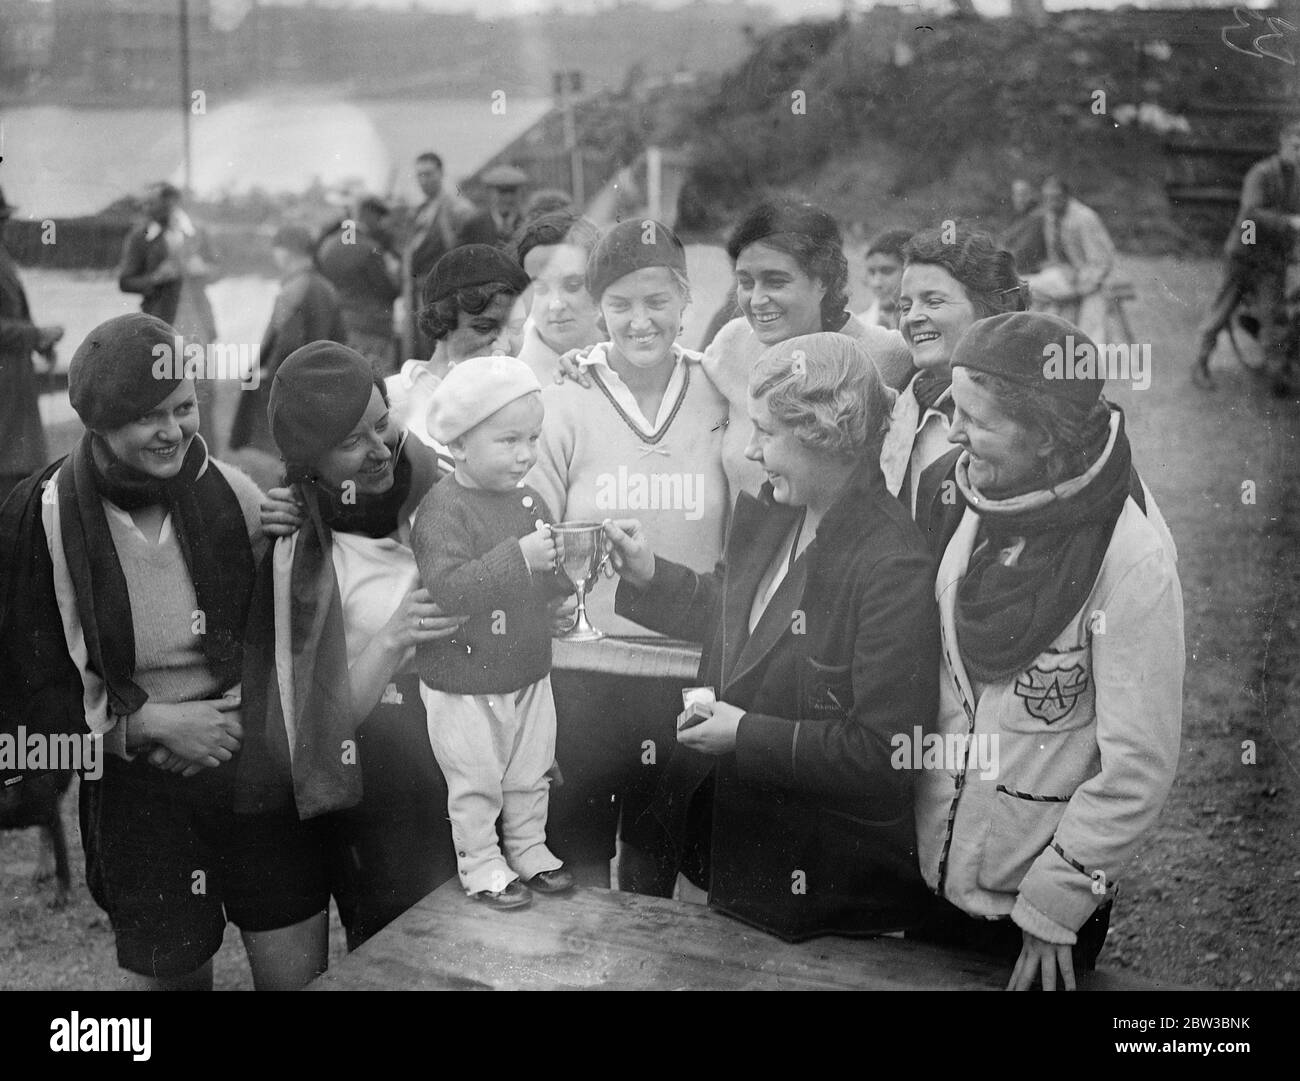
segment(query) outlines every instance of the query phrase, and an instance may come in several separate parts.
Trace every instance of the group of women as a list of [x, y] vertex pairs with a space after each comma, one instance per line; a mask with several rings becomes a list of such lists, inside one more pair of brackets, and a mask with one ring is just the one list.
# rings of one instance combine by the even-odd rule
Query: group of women
[[[666, 895], [692, 882], [714, 907], [784, 938], [902, 931], [1005, 957], [1015, 987], [1069, 985], [1100, 949], [1117, 878], [1172, 784], [1181, 711], [1182, 613], [1172, 540], [1132, 464], [1121, 412], [1102, 397], [1100, 382], [1045, 379], [1044, 350], [1080, 332], [1054, 317], [1031, 314], [1012, 259], [981, 232], [921, 232], [905, 245], [897, 332], [849, 317], [843, 239], [829, 214], [799, 200], [773, 200], [745, 215], [728, 242], [740, 312], [699, 355], [676, 343], [691, 294], [683, 245], [661, 222], [627, 221], [602, 235], [577, 215], [561, 210], [523, 226], [516, 257], [476, 244], [449, 252], [427, 277], [421, 318], [436, 351], [382, 382], [343, 347], [317, 342], [288, 357], [274, 374], [267, 420], [285, 465], [285, 485], [264, 499], [243, 475], [206, 455], [190, 381], [154, 379], [151, 348], [172, 330], [151, 316], [127, 315], [96, 328], [73, 357], [69, 392], [88, 431], [72, 454], [23, 483], [0, 511], [0, 526], [17, 555], [4, 569], [0, 623], [22, 691], [5, 708], [31, 728], [102, 732], [113, 754], [102, 780], [83, 782], [81, 813], [89, 884], [114, 925], [120, 966], [143, 987], [205, 987], [227, 917], [242, 929], [257, 987], [297, 987], [326, 966], [325, 908], [333, 895], [353, 947], [456, 872], [443, 782], [431, 752], [411, 658], [418, 643], [453, 634], [461, 620], [431, 603], [408, 547], [411, 512], [440, 476], [439, 449], [424, 423], [429, 393], [450, 364], [504, 347], [510, 307], [530, 295], [520, 355], [549, 382], [540, 458], [529, 478], [558, 520], [601, 519], [619, 584], [592, 594], [593, 621], [627, 641], [623, 670], [572, 659], [553, 674], [559, 732], [547, 843], [590, 885], [606, 885], [616, 851], [619, 887]], [[699, 673], [665, 677], [665, 637], [703, 643]], [[655, 506], [625, 498], [633, 476], [680, 494]], [[683, 715], [682, 690], [708, 684], [714, 703]], [[999, 768], [978, 769], [975, 738], [999, 741]], [[926, 735], [961, 753], [922, 754]]]

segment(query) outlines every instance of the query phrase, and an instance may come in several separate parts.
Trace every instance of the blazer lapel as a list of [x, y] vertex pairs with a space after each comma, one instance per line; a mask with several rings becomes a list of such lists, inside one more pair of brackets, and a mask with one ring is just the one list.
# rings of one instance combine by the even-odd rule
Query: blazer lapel
[[[808, 562], [807, 556], [798, 558], [770, 599], [762, 615], [741, 650], [725, 686], [730, 688], [744, 679], [771, 653], [791, 626], [791, 613], [797, 608], [803, 597], [808, 578]], [[753, 601], [752, 590], [744, 612], [746, 623]]]
[[729, 527], [729, 546], [723, 592], [721, 685], [726, 686], [749, 637], [748, 620], [758, 583], [781, 544], [797, 511], [777, 505], [765, 507], [752, 497], [743, 497]]

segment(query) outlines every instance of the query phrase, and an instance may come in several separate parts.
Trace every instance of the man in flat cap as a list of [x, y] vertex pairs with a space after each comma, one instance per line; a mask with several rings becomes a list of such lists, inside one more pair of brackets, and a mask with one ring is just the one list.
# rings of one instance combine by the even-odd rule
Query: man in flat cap
[[33, 354], [42, 355], [48, 367], [53, 366], [55, 345], [65, 333], [62, 326], [41, 326], [34, 323], [16, 266], [3, 241], [9, 220], [16, 208], [7, 203], [4, 193], [0, 189], [0, 503], [19, 480], [46, 465], [47, 451], [39, 410], [36, 378], [32, 363]]
[[496, 229], [496, 242], [501, 245], [508, 244], [522, 221], [522, 191], [529, 182], [529, 176], [524, 171], [512, 165], [502, 164], [488, 169], [481, 178], [482, 182], [488, 193], [488, 210]]

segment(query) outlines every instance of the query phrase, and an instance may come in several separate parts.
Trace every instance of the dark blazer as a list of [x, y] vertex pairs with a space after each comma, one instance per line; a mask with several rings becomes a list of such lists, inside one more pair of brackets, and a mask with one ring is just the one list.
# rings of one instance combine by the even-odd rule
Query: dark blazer
[[32, 365], [32, 357], [39, 335], [31, 316], [27, 298], [11, 256], [0, 247], [0, 473], [11, 477], [26, 475], [42, 467], [46, 461], [47, 449], [40, 415], [37, 378]]
[[[46, 482], [66, 459], [60, 459], [21, 482], [0, 505], [0, 550], [6, 554], [0, 565], [0, 733], [16, 740], [18, 729], [50, 736], [87, 732], [81, 673], [68, 654], [61, 614], [55, 592], [53, 564], [41, 518], [42, 501]], [[0, 766], [0, 786], [10, 782], [17, 776], [38, 772], [14, 767]]]
[[918, 482], [915, 521], [937, 566], [967, 507], [957, 488], [955, 477], [955, 466], [964, 449], [955, 447], [924, 469]]
[[823, 520], [816, 538], [791, 569], [750, 636], [747, 625], [755, 591], [799, 511], [772, 501], [770, 485], [757, 497], [742, 492], [733, 512], [724, 559], [713, 574], [700, 574], [665, 560], [656, 560], [655, 578], [643, 593], [621, 582], [615, 610], [657, 631], [705, 641], [699, 680], [715, 687], [719, 699], [744, 709], [734, 753], [714, 758], [677, 745], [649, 816], [680, 854], [700, 845], [702, 829], [712, 829], [706, 847], [710, 906], [792, 941], [826, 933], [872, 934], [909, 927], [922, 916], [928, 901], [917, 868], [910, 773], [891, 767], [891, 736], [935, 725], [938, 696], [938, 624], [933, 592], [934, 568], [918, 532], [874, 465], [858, 473]]

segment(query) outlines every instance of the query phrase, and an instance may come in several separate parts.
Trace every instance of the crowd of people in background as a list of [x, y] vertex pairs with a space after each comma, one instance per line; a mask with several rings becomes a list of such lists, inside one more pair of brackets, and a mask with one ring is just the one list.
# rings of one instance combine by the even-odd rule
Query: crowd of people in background
[[[1049, 351], [1103, 343], [1116, 251], [1101, 219], [1058, 177], [1013, 186], [1014, 221], [1002, 236], [948, 221], [879, 233], [851, 269], [839, 223], [823, 208], [790, 196], [757, 201], [727, 231], [732, 291], [695, 352], [678, 342], [692, 291], [684, 245], [665, 222], [635, 217], [603, 231], [554, 192], [524, 200], [528, 176], [509, 165], [485, 173], [486, 208], [447, 188], [438, 154], [415, 161], [422, 201], [401, 229], [389, 203], [367, 195], [322, 236], [288, 224], [271, 241], [281, 286], [261, 345], [262, 384], [242, 396], [229, 434], [208, 428], [203, 380], [156, 375], [151, 350], [178, 332], [208, 342], [217, 334], [203, 288], [219, 271], [210, 243], [166, 183], [153, 187], [123, 256], [121, 288], [143, 295], [141, 311], [97, 326], [73, 354], [68, 392], [86, 432], [70, 456], [51, 463], [30, 409], [33, 354], [49, 357], [62, 329], [34, 323], [9, 257], [0, 254], [4, 378], [20, 392], [0, 400], [3, 541], [4, 722], [42, 731], [96, 731], [113, 754], [103, 777], [80, 786], [88, 883], [113, 925], [120, 966], [142, 987], [205, 987], [227, 918], [241, 929], [257, 987], [299, 987], [327, 966], [325, 909], [334, 898], [352, 949], [451, 878], [491, 917], [542, 895], [598, 885], [700, 902], [779, 937], [898, 933], [998, 957], [1013, 988], [1073, 986], [1101, 951], [1117, 883], [1165, 800], [1177, 767], [1184, 655], [1176, 549], [1100, 374], [1058, 380], [1043, 365]], [[1296, 174], [1300, 127], [1289, 127], [1279, 156], [1251, 172], [1241, 214], [1267, 230], [1271, 274], [1300, 229]], [[610, 638], [551, 649], [574, 610], [557, 524], [595, 525], [615, 586], [591, 594], [592, 619]], [[1210, 346], [1244, 289], [1240, 273], [1227, 283], [1202, 337]], [[857, 316], [847, 310], [850, 274], [864, 276], [874, 302]], [[202, 898], [186, 888], [192, 866], [214, 868]], [[674, 666], [684, 642], [701, 653], [688, 672]]]

